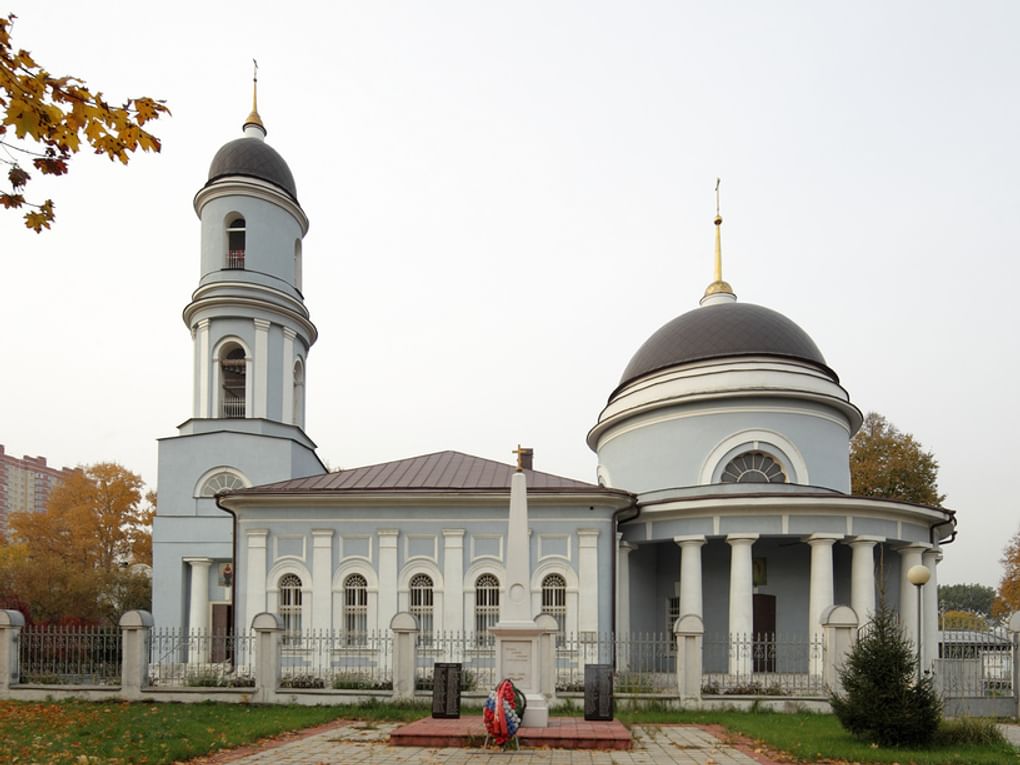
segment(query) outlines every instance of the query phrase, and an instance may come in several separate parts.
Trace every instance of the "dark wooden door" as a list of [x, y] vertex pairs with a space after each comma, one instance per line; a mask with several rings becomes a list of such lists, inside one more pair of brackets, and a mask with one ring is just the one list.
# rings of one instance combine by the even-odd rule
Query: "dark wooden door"
[[231, 638], [232, 624], [232, 604], [212, 604], [212, 615], [211, 636], [212, 642], [210, 658], [212, 662], [224, 662], [232, 659], [232, 642]]
[[753, 594], [753, 672], [776, 672], [776, 599], [775, 595], [759, 594]]

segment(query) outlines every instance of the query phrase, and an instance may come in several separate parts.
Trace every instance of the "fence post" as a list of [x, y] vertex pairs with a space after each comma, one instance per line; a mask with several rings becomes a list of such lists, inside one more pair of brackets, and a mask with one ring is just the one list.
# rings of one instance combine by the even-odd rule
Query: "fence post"
[[[557, 668], [555, 658], [555, 645], [558, 626], [556, 618], [549, 614], [540, 614], [534, 618], [536, 625], [543, 631], [539, 639], [539, 690], [548, 700], [551, 707], [556, 701]], [[500, 678], [497, 678], [496, 682], [500, 682]]]
[[393, 681], [393, 700], [409, 700], [414, 698], [416, 682], [418, 622], [415, 616], [408, 612], [399, 612], [391, 618], [390, 627], [393, 634]]
[[12, 610], [0, 609], [0, 693], [6, 696], [11, 686], [17, 685], [20, 679], [20, 633], [25, 624], [24, 616], [18, 611]]
[[827, 688], [836, 693], [842, 693], [843, 689], [839, 670], [844, 664], [847, 655], [857, 640], [859, 624], [858, 616], [852, 607], [844, 605], [830, 605], [821, 613], [820, 622], [823, 632], [823, 662], [822, 673], [823, 681]]
[[252, 628], [256, 633], [255, 672], [255, 691], [253, 699], [256, 703], [269, 703], [274, 701], [281, 677], [280, 666], [280, 639], [284, 629], [282, 619], [276, 614], [268, 612], [257, 613], [252, 622]]
[[1008, 628], [1011, 634], [1012, 640], [1012, 682], [1013, 694], [1016, 707], [1014, 717], [1020, 722], [1020, 610], [1012, 614], [1008, 622]]
[[673, 630], [676, 642], [676, 671], [678, 688], [681, 704], [693, 702], [696, 706], [701, 703], [702, 671], [702, 647], [704, 632], [703, 618], [695, 614], [685, 614], [676, 620]]
[[149, 685], [149, 660], [151, 631], [154, 621], [151, 613], [141, 610], [134, 610], [123, 613], [119, 623], [122, 633], [122, 658], [121, 695], [130, 699], [138, 699], [141, 695], [141, 690]]

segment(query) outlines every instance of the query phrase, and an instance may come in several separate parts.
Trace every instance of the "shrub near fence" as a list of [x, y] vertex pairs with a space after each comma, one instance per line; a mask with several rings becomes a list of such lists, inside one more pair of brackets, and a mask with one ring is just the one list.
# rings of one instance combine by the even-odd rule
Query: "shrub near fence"
[[91, 626], [43, 626], [33, 625], [24, 628], [20, 636], [19, 657], [22, 683], [66, 685], [119, 685], [121, 678], [122, 644], [120, 629]]

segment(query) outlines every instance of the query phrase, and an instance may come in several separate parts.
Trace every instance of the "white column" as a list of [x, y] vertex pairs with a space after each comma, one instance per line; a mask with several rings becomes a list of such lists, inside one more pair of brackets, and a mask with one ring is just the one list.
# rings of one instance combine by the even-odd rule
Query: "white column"
[[245, 611], [242, 619], [237, 619], [237, 624], [242, 625], [250, 624], [255, 615], [267, 610], [268, 606], [266, 598], [267, 554], [267, 545], [268, 529], [251, 529], [246, 532], [247, 546], [247, 556], [243, 581], [239, 583], [239, 590], [245, 594]]
[[870, 621], [875, 612], [876, 602], [876, 586], [874, 552], [875, 545], [885, 541], [882, 537], [858, 536], [850, 539], [848, 543], [852, 550], [851, 579], [851, 605], [858, 617], [859, 624], [863, 625]]
[[922, 587], [922, 620], [923, 628], [922, 651], [922, 670], [930, 670], [938, 656], [938, 598], [937, 589], [938, 585], [937, 566], [943, 556], [940, 549], [936, 547], [923, 553], [922, 557], [923, 563], [930, 571], [929, 581]]
[[399, 531], [395, 529], [378, 529], [379, 560], [379, 587], [378, 600], [379, 604], [378, 613], [379, 626], [388, 625], [397, 612], [397, 546]]
[[625, 639], [631, 632], [630, 607], [631, 594], [630, 587], [630, 565], [629, 560], [630, 554], [637, 546], [622, 540], [622, 534], [618, 533], [617, 570], [616, 617], [616, 623], [615, 627], [617, 634]]
[[245, 410], [252, 412], [252, 416], [259, 418], [267, 418], [268, 394], [268, 334], [271, 322], [261, 319], [254, 319], [255, 333], [254, 365], [255, 369], [255, 376], [251, 386], [247, 386], [254, 398], [254, 408]]
[[694, 614], [703, 619], [703, 594], [701, 548], [705, 543], [706, 539], [703, 535], [674, 536], [674, 541], [680, 548], [681, 552], [680, 575], [680, 600], [679, 615]]
[[197, 379], [196, 383], [197, 387], [195, 399], [194, 414], [195, 418], [207, 418], [212, 416], [209, 406], [210, 380], [210, 365], [216, 363], [210, 358], [209, 341], [209, 319], [203, 319], [198, 322], [197, 329], [197, 355], [195, 361], [196, 365]]
[[443, 529], [444, 545], [444, 604], [443, 629], [450, 631], [461, 631], [465, 629], [464, 616], [464, 529]]
[[207, 663], [209, 658], [209, 641], [208, 637], [209, 629], [209, 571], [213, 559], [204, 557], [183, 558], [189, 564], [191, 571], [191, 579], [189, 609], [189, 634], [197, 639], [193, 640], [190, 647], [188, 659], [190, 663]]
[[598, 611], [599, 594], [598, 589], [599, 576], [598, 557], [598, 538], [600, 533], [598, 529], [578, 529], [578, 555], [579, 597], [578, 628], [580, 632], [597, 633], [599, 628]]
[[333, 562], [332, 557], [333, 547], [332, 543], [334, 532], [330, 529], [313, 529], [312, 588], [311, 611], [311, 627], [316, 630], [329, 630], [332, 626], [332, 584]]
[[730, 675], [750, 676], [752, 668], [751, 643], [753, 627], [753, 599], [752, 544], [758, 539], [758, 534], [732, 534], [727, 536], [726, 541], [731, 545], [731, 555], [729, 601], [729, 622], [730, 648], [729, 671]]
[[282, 422], [302, 426], [301, 422], [296, 422], [294, 416], [294, 364], [295, 360], [294, 353], [294, 342], [296, 334], [291, 328], [283, 327], [283, 351], [281, 368], [282, 412], [280, 418]]
[[842, 535], [817, 534], [807, 537], [804, 541], [811, 547], [810, 579], [808, 617], [808, 634], [810, 642], [809, 655], [809, 672], [813, 675], [821, 675], [823, 671], [822, 652], [819, 648], [823, 635], [821, 620], [822, 614], [830, 605], [834, 605], [834, 581], [832, 548], [836, 541], [842, 538]]
[[899, 548], [900, 558], [900, 596], [899, 613], [904, 632], [910, 642], [916, 647], [917, 643], [918, 598], [917, 587], [909, 582], [907, 574], [911, 567], [922, 564], [922, 554], [931, 547], [926, 544], [917, 543]]

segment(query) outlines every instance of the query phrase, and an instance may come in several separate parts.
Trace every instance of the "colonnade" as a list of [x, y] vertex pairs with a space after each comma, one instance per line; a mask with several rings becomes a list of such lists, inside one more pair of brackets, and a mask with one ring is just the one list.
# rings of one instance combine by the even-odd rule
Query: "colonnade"
[[[810, 546], [810, 571], [807, 634], [813, 644], [820, 644], [822, 633], [821, 618], [824, 611], [835, 602], [833, 548], [836, 543], [846, 544], [852, 549], [850, 600], [861, 624], [868, 622], [876, 609], [875, 547], [887, 541], [884, 537], [820, 533], [803, 537], [801, 541]], [[901, 619], [909, 639], [917, 644], [917, 598], [922, 597], [922, 663], [928, 667], [937, 656], [937, 564], [941, 559], [941, 552], [930, 544], [913, 543], [896, 548], [901, 558], [899, 599]], [[730, 635], [751, 637], [753, 630], [753, 581], [752, 548], [760, 535], [752, 533], [728, 534], [724, 539], [730, 546], [728, 631]], [[673, 541], [680, 549], [680, 570], [679, 615], [692, 614], [704, 619], [702, 549], [707, 540], [705, 535], [674, 536]], [[731, 646], [728, 670], [730, 674], [750, 675], [752, 668], [751, 639], [740, 639]], [[629, 555], [635, 546], [621, 540], [617, 582], [621, 586], [630, 584]], [[907, 572], [913, 565], [925, 565], [930, 571], [929, 582], [919, 589], [908, 581]], [[822, 673], [822, 656], [811, 652], [808, 671], [814, 675]], [[617, 629], [622, 633], [629, 630], [629, 617], [618, 621]], [[622, 603], [630, 586], [620, 596]]]

